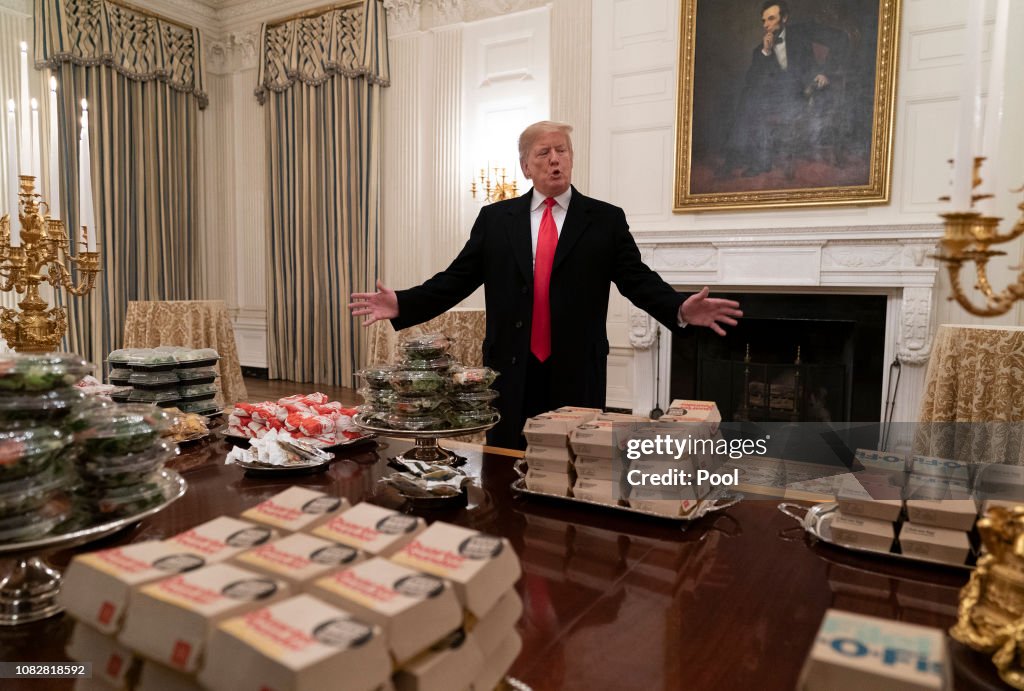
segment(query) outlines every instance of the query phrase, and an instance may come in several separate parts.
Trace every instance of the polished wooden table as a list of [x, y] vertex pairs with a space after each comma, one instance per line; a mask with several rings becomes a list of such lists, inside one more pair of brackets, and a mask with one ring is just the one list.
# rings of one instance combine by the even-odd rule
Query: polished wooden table
[[[683, 530], [674, 522], [513, 494], [514, 458], [499, 451], [468, 445], [458, 447], [481, 486], [470, 493], [468, 508], [419, 514], [430, 520], [445, 520], [509, 538], [521, 558], [524, 575], [518, 585], [525, 607], [519, 626], [524, 648], [510, 673], [536, 690], [596, 689], [794, 689], [802, 663], [827, 607], [946, 628], [954, 621], [958, 589], [968, 580], [965, 571], [895, 562], [808, 543], [801, 529], [769, 500], [747, 500], [721, 513], [708, 515]], [[325, 473], [269, 479], [252, 478], [223, 463], [228, 443], [217, 439], [192, 450], [173, 463], [191, 485], [186, 495], [159, 515], [89, 548], [170, 536], [217, 515], [237, 514], [296, 483], [357, 501], [365, 499], [398, 509], [402, 500], [376, 482], [387, 470], [384, 461], [409, 445], [387, 439], [347, 453]], [[0, 630], [0, 661], [62, 661], [71, 623], [63, 616], [39, 623]], [[957, 689], [988, 687], [994, 677], [985, 658], [957, 648], [957, 657], [968, 661], [958, 666]], [[70, 689], [71, 680], [1, 681], [0, 689]], [[53, 563], [65, 562], [70, 555], [62, 554]]]

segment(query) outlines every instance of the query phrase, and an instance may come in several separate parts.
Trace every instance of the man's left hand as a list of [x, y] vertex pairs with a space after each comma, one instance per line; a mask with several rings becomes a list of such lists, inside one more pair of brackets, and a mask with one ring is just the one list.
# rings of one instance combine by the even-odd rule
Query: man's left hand
[[739, 303], [732, 300], [713, 298], [708, 298], [709, 289], [706, 285], [701, 291], [688, 297], [680, 307], [679, 312], [679, 317], [688, 324], [708, 327], [721, 336], [725, 336], [725, 331], [719, 324], [733, 326], [737, 325], [736, 318], [742, 317], [743, 313], [739, 308]]
[[826, 88], [830, 84], [829, 80], [826, 75], [822, 74], [817, 74], [814, 79], [814, 83], [817, 89], [822, 89]]

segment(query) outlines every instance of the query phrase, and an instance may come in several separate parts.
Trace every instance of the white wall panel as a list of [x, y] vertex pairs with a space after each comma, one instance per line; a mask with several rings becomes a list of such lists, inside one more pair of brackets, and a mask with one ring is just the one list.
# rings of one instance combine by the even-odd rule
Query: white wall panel
[[664, 176], [670, 172], [672, 159], [671, 152], [673, 137], [671, 127], [662, 127], [627, 131], [612, 131], [611, 139], [612, 198], [627, 211], [629, 218], [638, 218], [651, 215], [660, 217], [669, 201], [663, 186], [652, 186], [647, 181], [653, 176]]

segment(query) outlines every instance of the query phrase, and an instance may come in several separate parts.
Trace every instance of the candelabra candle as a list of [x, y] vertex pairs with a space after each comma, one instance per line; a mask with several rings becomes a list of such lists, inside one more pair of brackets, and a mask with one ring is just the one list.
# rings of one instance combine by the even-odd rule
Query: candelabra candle
[[41, 161], [39, 117], [39, 111], [38, 102], [34, 97], [31, 101], [31, 149], [30, 153], [31, 159], [30, 175], [37, 179], [41, 179]]
[[32, 166], [29, 144], [31, 139], [30, 120], [30, 101], [28, 59], [28, 44], [22, 40], [20, 44], [20, 152], [20, 171], [30, 171]]
[[18, 210], [19, 199], [18, 188], [18, 155], [16, 117], [16, 103], [12, 98], [7, 105], [7, 164], [8, 198], [9, 238], [12, 245], [20, 245], [20, 226]]
[[60, 179], [59, 158], [58, 154], [59, 148], [57, 89], [56, 79], [51, 76], [49, 82], [49, 150], [48, 163], [50, 216], [55, 219], [61, 218], [60, 203]]
[[88, 112], [88, 105], [86, 100], [82, 99], [81, 103], [82, 109], [82, 129], [79, 143], [80, 211], [80, 225], [93, 229], [86, 244], [86, 250], [90, 252], [96, 252], [96, 236], [97, 232], [94, 213], [92, 183], [91, 178], [91, 161]]

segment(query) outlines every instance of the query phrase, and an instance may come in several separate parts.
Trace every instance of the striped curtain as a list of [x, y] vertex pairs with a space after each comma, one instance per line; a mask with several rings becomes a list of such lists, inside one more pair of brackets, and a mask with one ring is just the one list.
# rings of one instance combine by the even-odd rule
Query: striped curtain
[[351, 386], [353, 372], [367, 346], [367, 335], [345, 308], [351, 292], [371, 289], [378, 272], [378, 242], [380, 187], [381, 88], [389, 84], [385, 14], [381, 0], [367, 0], [360, 4], [262, 27], [261, 58], [257, 98], [266, 108], [268, 165], [268, 361], [270, 378]]
[[195, 269], [199, 243], [199, 204], [198, 111], [208, 105], [202, 78], [202, 49], [198, 30], [152, 17], [104, 0], [35, 0], [35, 52], [37, 68], [49, 67], [57, 77], [65, 193], [61, 199], [69, 228], [78, 228], [78, 131], [81, 99], [88, 99], [94, 204], [103, 269], [94, 292], [82, 299], [65, 299], [69, 314], [69, 348], [97, 362], [121, 345], [127, 304], [131, 300], [178, 300], [195, 298]]

